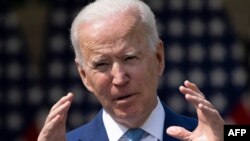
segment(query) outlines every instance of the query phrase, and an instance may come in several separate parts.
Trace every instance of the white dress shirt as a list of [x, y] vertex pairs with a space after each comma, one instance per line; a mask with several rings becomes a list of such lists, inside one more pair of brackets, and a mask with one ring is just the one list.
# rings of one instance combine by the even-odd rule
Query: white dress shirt
[[[149, 134], [144, 134], [142, 141], [162, 141], [163, 136], [163, 132], [165, 115], [164, 109], [158, 97], [157, 100], [157, 105], [150, 115], [148, 119], [146, 121], [140, 128], [147, 132]], [[127, 127], [118, 123], [114, 120], [112, 118], [104, 109], [103, 111], [103, 120], [104, 124], [109, 140], [110, 141], [119, 141], [119, 140], [124, 134], [128, 129]]]

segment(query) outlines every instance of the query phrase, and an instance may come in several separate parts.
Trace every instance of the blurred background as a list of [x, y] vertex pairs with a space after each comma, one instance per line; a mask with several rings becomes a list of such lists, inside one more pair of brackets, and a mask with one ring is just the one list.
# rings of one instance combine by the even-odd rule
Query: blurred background
[[[82, 84], [77, 72], [74, 62], [74, 57], [69, 38], [69, 32], [71, 23], [77, 12], [84, 6], [94, 0], [0, 0], [0, 121], [0, 140], [5, 141], [32, 141], [36, 140], [37, 136], [52, 105], [69, 91], [75, 92], [75, 99], [68, 115], [67, 130], [71, 130], [90, 120], [101, 108], [97, 100], [86, 89]], [[250, 124], [250, 82], [249, 78], [250, 56], [250, 1], [241, 0], [145, 0], [155, 13], [159, 32], [165, 46], [166, 66], [163, 78], [160, 84], [158, 93], [161, 99], [165, 102], [177, 112], [183, 114], [196, 117], [196, 114], [192, 105], [188, 104], [178, 90], [179, 85], [183, 85], [183, 81], [187, 79], [197, 84], [207, 97], [219, 111], [228, 124]]]

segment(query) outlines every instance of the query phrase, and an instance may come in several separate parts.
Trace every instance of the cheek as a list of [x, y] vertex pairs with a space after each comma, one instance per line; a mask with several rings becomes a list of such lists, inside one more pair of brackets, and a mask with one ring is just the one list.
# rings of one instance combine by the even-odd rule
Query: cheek
[[101, 104], [106, 110], [110, 111], [110, 109], [112, 102], [109, 100], [111, 100], [110, 96], [111, 92], [111, 82], [110, 77], [107, 76], [102, 74], [100, 75], [101, 74], [92, 76], [93, 83], [91, 84], [95, 84], [93, 86], [94, 90], [93, 92], [95, 96]]
[[93, 91], [95, 95], [99, 96], [103, 95], [107, 95], [105, 94], [109, 93], [110, 89], [109, 90], [110, 86], [110, 77], [106, 76], [108, 75], [102, 74], [95, 74], [89, 77], [92, 79], [92, 85], [94, 89]]
[[157, 78], [157, 74], [158, 76], [157, 69], [156, 70], [157, 66], [156, 66], [154, 61], [147, 59], [149, 60], [145, 60], [140, 66], [137, 70], [138, 75], [142, 78], [139, 78], [143, 80], [143, 81], [152, 82], [152, 80], [158, 79]]
[[[155, 93], [157, 89], [158, 81], [158, 73], [156, 68], [155, 70], [156, 66], [156, 65], [148, 63], [149, 62], [144, 62], [146, 63], [139, 68], [138, 69], [136, 74], [134, 74], [135, 79], [136, 83], [137, 81], [139, 86], [140, 87], [144, 88], [142, 90], [149, 95], [152, 93]], [[144, 71], [141, 71], [142, 70]]]

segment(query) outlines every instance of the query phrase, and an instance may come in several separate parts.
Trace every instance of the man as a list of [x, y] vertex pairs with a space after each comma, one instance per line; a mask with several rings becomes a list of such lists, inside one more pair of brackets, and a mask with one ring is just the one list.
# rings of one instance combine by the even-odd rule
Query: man
[[78, 141], [121, 141], [130, 138], [130, 130], [141, 131], [141, 138], [135, 140], [160, 141], [187, 140], [218, 141], [223, 140], [223, 126], [224, 122], [218, 112], [204, 96], [194, 83], [187, 81], [184, 82], [184, 86], [180, 86], [180, 92], [184, 94], [186, 99], [194, 105], [197, 111], [198, 121], [187, 117], [176, 114], [160, 101], [157, 95], [157, 90], [158, 82], [164, 70], [164, 49], [162, 41], [159, 38], [156, 28], [154, 15], [148, 6], [138, 0], [100, 0], [86, 6], [78, 15], [73, 22], [71, 29], [71, 38], [74, 48], [76, 56], [75, 62], [82, 80], [87, 89], [95, 95], [101, 104], [103, 108], [96, 117], [91, 122], [65, 134], [65, 124], [68, 111], [74, 95], [70, 93], [59, 100], [52, 108], [45, 122], [45, 124], [38, 138], [38, 141], [57, 141], [61, 140]]

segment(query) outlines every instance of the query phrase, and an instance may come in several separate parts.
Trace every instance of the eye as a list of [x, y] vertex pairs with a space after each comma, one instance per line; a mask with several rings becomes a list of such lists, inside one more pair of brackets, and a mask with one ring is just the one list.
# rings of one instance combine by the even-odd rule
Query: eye
[[124, 60], [127, 61], [133, 60], [138, 58], [135, 56], [128, 56], [127, 57], [126, 56]]
[[104, 62], [95, 62], [94, 64], [94, 68], [98, 68], [106, 66], [108, 66], [108, 63]]
[[92, 65], [93, 67], [93, 69], [98, 71], [103, 72], [107, 71], [109, 68], [110, 64], [106, 62], [96, 62]]

